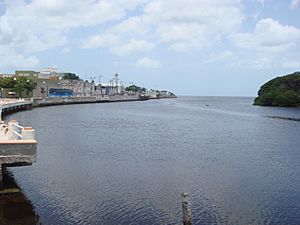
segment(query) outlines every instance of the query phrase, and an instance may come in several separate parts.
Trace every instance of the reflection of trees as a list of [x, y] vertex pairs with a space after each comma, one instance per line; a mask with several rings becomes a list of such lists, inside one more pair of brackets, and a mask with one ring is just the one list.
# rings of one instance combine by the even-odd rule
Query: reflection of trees
[[38, 215], [35, 214], [34, 209], [31, 203], [22, 192], [16, 183], [11, 173], [6, 173], [3, 178], [3, 188], [1, 189], [2, 193], [11, 191], [15, 192], [13, 193], [0, 194], [0, 224], [11, 225], [20, 225], [18, 224], [27, 225], [31, 225], [40, 224]]

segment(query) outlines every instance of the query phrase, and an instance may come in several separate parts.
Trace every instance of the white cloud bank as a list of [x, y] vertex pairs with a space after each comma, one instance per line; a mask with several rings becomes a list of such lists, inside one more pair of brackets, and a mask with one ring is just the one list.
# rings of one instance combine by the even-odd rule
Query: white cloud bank
[[136, 67], [146, 68], [155, 69], [160, 67], [160, 62], [156, 60], [148, 58], [149, 57], [144, 57], [139, 59], [138, 59], [135, 64]]
[[254, 32], [250, 33], [239, 33], [233, 36], [233, 40], [236, 42], [239, 47], [248, 49], [252, 49], [263, 52], [283, 52], [292, 47], [297, 43], [299, 43], [300, 39], [300, 29], [293, 26], [283, 25], [277, 21], [270, 18], [266, 18], [268, 19], [263, 19], [259, 21], [256, 25]]
[[[159, 42], [166, 43], [170, 49], [178, 51], [183, 51], [195, 48], [199, 49], [204, 47], [209, 46], [219, 40], [223, 36], [235, 32], [244, 19], [244, 17], [240, 9], [240, 1], [236, 0], [212, 0], [208, 1], [204, 0], [174, 0], [170, 1], [160, 0], [154, 0], [146, 4], [141, 14], [130, 17], [111, 27], [97, 36], [101, 40], [108, 35], [113, 35], [118, 36], [125, 46], [131, 38], [137, 38], [149, 43], [149, 39]], [[83, 41], [82, 47], [102, 47], [106, 45], [93, 44], [88, 44], [93, 37], [89, 37]], [[106, 47], [116, 49], [120, 43], [107, 43]]]
[[[68, 35], [72, 30], [84, 27], [94, 26], [107, 23], [107, 22], [119, 20], [125, 17], [128, 10], [132, 10], [140, 4], [144, 4], [145, 0], [116, 0], [112, 1], [102, 0], [103, 1], [88, 0], [84, 1], [80, 0], [34, 0], [30, 1], [20, 0], [6, 0], [4, 3], [5, 11], [0, 17], [0, 48], [8, 51], [2, 51], [3, 54], [11, 57], [6, 57], [5, 62], [0, 65], [2, 69], [9, 64], [17, 67], [26, 64], [30, 67], [37, 64], [37, 59], [29, 55], [33, 53], [40, 52], [58, 47], [64, 47], [68, 45], [69, 39]], [[18, 59], [8, 63], [9, 59]]]
[[[239, 0], [124, 0], [32, 0], [4, 0], [5, 10], [0, 17], [0, 47], [2, 59], [0, 59], [0, 69], [10, 66], [20, 67], [26, 65], [30, 67], [38, 66], [39, 61], [34, 54], [55, 48], [61, 48], [61, 53], [67, 53], [71, 50], [75, 51], [78, 46], [84, 49], [99, 48], [105, 48], [112, 54], [119, 56], [126, 56], [134, 54], [139, 58], [147, 53], [159, 49], [168, 49], [172, 51], [200, 51], [212, 48], [212, 52], [225, 52], [215, 55], [210, 55], [210, 62], [234, 59], [238, 50], [229, 48], [227, 52], [222, 49], [215, 50], [214, 46], [223, 44], [227, 37], [232, 37], [231, 39], [239, 48], [253, 50], [262, 54], [261, 65], [267, 65], [266, 60], [268, 54], [285, 52], [299, 43], [300, 35], [300, 29], [293, 26], [283, 25], [279, 22], [271, 18], [263, 19], [257, 23], [253, 32], [240, 32], [241, 25], [247, 18], [244, 1]], [[146, 58], [142, 58], [136, 62], [136, 66], [147, 65], [149, 69], [159, 67], [159, 62]], [[300, 0], [292, 0], [287, 3], [293, 9], [299, 6]], [[74, 30], [80, 33], [82, 40], [78, 41], [71, 35]], [[265, 6], [266, 0], [254, 0]], [[88, 35], [84, 35], [83, 28], [88, 28]]]

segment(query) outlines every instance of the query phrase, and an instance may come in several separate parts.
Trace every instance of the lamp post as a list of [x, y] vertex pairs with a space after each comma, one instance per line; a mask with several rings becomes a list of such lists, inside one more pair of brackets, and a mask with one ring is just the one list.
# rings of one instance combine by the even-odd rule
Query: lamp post
[[[15, 77], [12, 79], [15, 81], [17, 81], [17, 78]], [[15, 95], [15, 97], [16, 97], [16, 96]], [[20, 99], [20, 96], [19, 97]]]
[[[28, 88], [30, 80], [28, 78], [26, 81], [27, 87]], [[28, 98], [29, 92], [27, 88], [26, 94], [27, 97], [25, 98]]]

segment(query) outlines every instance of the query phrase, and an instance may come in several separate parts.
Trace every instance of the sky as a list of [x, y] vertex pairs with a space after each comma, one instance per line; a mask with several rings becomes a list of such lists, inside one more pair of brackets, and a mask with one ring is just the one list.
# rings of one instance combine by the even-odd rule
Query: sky
[[300, 0], [0, 0], [0, 73], [12, 73], [16, 70], [25, 69], [38, 71], [50, 67], [55, 67], [60, 72], [74, 72], [84, 79], [95, 77], [106, 83], [116, 72], [125, 85], [132, 83], [149, 88], [169, 90], [178, 95], [221, 96], [256, 96], [259, 87], [265, 82], [277, 76], [291, 73], [300, 70]]

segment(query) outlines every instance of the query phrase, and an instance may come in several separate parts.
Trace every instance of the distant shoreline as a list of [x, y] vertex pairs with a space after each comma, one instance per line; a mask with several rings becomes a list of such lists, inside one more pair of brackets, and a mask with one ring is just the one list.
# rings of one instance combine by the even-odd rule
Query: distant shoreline
[[32, 106], [33, 107], [27, 108], [11, 109], [3, 111], [1, 113], [2, 118], [6, 116], [6, 115], [13, 114], [13, 113], [28, 110], [32, 110], [33, 108], [44, 107], [53, 106], [64, 105], [85, 104], [106, 103], [126, 102], [141, 101], [145, 101], [158, 99], [164, 99], [177, 98], [177, 96], [163, 96], [154, 98], [152, 97], [148, 97], [146, 98], [142, 96], [138, 95], [119, 96], [115, 95], [117, 96], [111, 96], [108, 98], [86, 97], [77, 97], [55, 98], [48, 98], [34, 99], [30, 102]]

